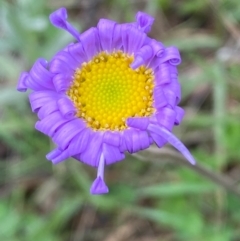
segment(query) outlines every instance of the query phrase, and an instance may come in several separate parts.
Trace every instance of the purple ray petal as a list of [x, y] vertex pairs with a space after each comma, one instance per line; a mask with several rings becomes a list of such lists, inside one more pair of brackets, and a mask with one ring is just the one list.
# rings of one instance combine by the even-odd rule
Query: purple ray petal
[[32, 80], [42, 86], [46, 89], [50, 89], [50, 90], [54, 89], [54, 85], [53, 84], [52, 79], [54, 75], [47, 70], [48, 66], [48, 62], [44, 59], [40, 58], [34, 64], [29, 73], [30, 76]]
[[48, 116], [54, 112], [58, 110], [58, 108], [57, 101], [50, 101], [52, 102], [48, 102], [48, 103], [43, 105], [39, 110], [37, 114], [38, 114], [39, 119], [41, 120]]
[[51, 104], [52, 102], [56, 102], [58, 100], [59, 96], [56, 92], [52, 91], [35, 91], [37, 92], [33, 92], [29, 95], [29, 99], [31, 106], [33, 112], [37, 112], [39, 109], [40, 108], [46, 104]]
[[51, 160], [56, 157], [60, 155], [62, 151], [57, 148], [51, 151], [51, 152], [46, 155], [47, 160]]
[[125, 158], [124, 154], [120, 152], [119, 147], [116, 147], [109, 144], [103, 143], [103, 152], [105, 159], [107, 165], [112, 164], [119, 161], [123, 160]]
[[184, 116], [185, 111], [184, 110], [184, 109], [178, 106], [175, 107], [176, 115], [175, 124], [178, 125], [180, 124]]
[[79, 64], [78, 68], [79, 67], [80, 68], [82, 63], [87, 61], [88, 59], [88, 58], [84, 50], [82, 43], [77, 43], [68, 47], [68, 51], [71, 55]]
[[146, 34], [142, 32], [128, 24], [124, 24], [122, 27], [122, 36], [123, 48], [124, 52], [131, 54], [136, 53], [143, 45], [146, 39]]
[[190, 163], [194, 165], [196, 162], [194, 158], [190, 153], [186, 147], [184, 145], [174, 134], [170, 132], [165, 128], [160, 126], [155, 126], [157, 125], [150, 124], [148, 128], [149, 131], [152, 132], [156, 133], [156, 134], [161, 136], [162, 137], [172, 145], [179, 151], [183, 154], [183, 155]]
[[86, 128], [86, 126], [84, 122], [79, 119], [74, 119], [67, 122], [67, 125], [64, 125], [60, 128], [57, 131], [53, 137], [53, 141], [62, 149], [65, 149], [74, 136], [75, 136], [85, 128]]
[[28, 87], [27, 88], [26, 82], [26, 78], [28, 78], [28, 74], [27, 72], [23, 72], [23, 74], [22, 72], [18, 81], [17, 90], [21, 92], [26, 92]]
[[148, 126], [149, 122], [149, 118], [147, 117], [131, 117], [127, 119], [127, 125], [130, 127], [136, 128], [142, 130], [146, 130]]
[[91, 187], [90, 192], [92, 195], [98, 195], [105, 194], [109, 192], [109, 190], [104, 181], [101, 177], [97, 177], [94, 182], [93, 182]]
[[76, 111], [76, 110], [71, 100], [65, 97], [60, 99], [57, 102], [59, 109], [64, 118], [69, 119], [73, 119], [75, 117]]
[[156, 85], [160, 85], [167, 84], [171, 82], [171, 73], [169, 69], [170, 64], [168, 63], [164, 63], [159, 65], [158, 69], [155, 74], [155, 81]]
[[71, 85], [72, 77], [69, 76], [65, 74], [57, 74], [53, 79], [53, 81], [55, 88], [57, 92], [62, 93], [66, 91], [70, 86]]
[[122, 42], [122, 35], [121, 37], [122, 29], [122, 25], [120, 24], [115, 24], [115, 25], [112, 37], [112, 49], [115, 50], [113, 49], [117, 50], [121, 50], [122, 48], [123, 43]]
[[106, 131], [104, 134], [103, 142], [107, 143], [108, 144], [112, 145], [116, 147], [119, 147], [120, 143], [120, 140], [121, 138], [119, 133], [110, 131]]
[[99, 51], [100, 53], [100, 45], [98, 36], [98, 32], [97, 28], [92, 27], [83, 33], [82, 33], [80, 38], [81, 40], [82, 45], [85, 52], [86, 58], [87, 56], [87, 61], [90, 61]]
[[75, 70], [71, 65], [70, 63], [67, 63], [62, 60], [58, 58], [54, 58], [50, 63], [50, 71], [55, 74], [63, 74], [70, 77], [74, 75]]
[[77, 159], [79, 159], [85, 163], [92, 166], [97, 167], [98, 165], [99, 159], [102, 152], [102, 149], [103, 137], [102, 133], [96, 132], [92, 132], [91, 136], [89, 139], [88, 143], [88, 147], [84, 152], [79, 155], [81, 156], [76, 156]]
[[154, 106], [156, 109], [160, 109], [168, 104], [167, 99], [164, 92], [163, 93], [163, 89], [159, 86], [156, 86], [154, 89]]
[[154, 21], [154, 18], [147, 14], [142, 12], [138, 12], [136, 15], [136, 20], [138, 28], [142, 30], [143, 32], [148, 33], [151, 29], [152, 25]]
[[176, 112], [170, 108], [166, 107], [158, 111], [158, 113], [156, 115], [157, 120], [159, 124], [160, 125], [171, 131], [175, 121], [176, 116]]
[[150, 141], [148, 133], [145, 131], [139, 131], [138, 133], [138, 137], [140, 145], [140, 149], [143, 150], [147, 149], [150, 145], [151, 143], [151, 141]]
[[94, 195], [105, 194], [109, 192], [108, 188], [105, 183], [104, 180], [104, 171], [105, 161], [103, 153], [102, 153], [100, 157], [98, 168], [97, 178], [95, 180], [92, 185], [90, 189], [90, 193]]
[[100, 19], [97, 26], [99, 34], [99, 38], [101, 43], [102, 50], [109, 52], [112, 52], [115, 46], [113, 44], [113, 39], [114, 31], [116, 23], [116, 22], [106, 19]]
[[135, 69], [139, 67], [144, 64], [147, 65], [148, 65], [148, 60], [150, 60], [153, 56], [154, 53], [153, 50], [150, 45], [145, 45], [135, 54], [135, 58], [133, 62], [130, 66], [131, 66], [131, 68]]
[[36, 122], [35, 127], [36, 129], [45, 134], [51, 137], [53, 137], [53, 136], [58, 129], [63, 125], [70, 121], [71, 120], [65, 119], [63, 119], [61, 113], [58, 111], [57, 111], [50, 114], [44, 118], [40, 121]]
[[168, 61], [170, 64], [175, 65], [179, 65], [181, 63], [181, 59], [179, 51], [176, 47], [170, 47], [166, 48], [163, 56], [159, 58], [159, 64], [163, 63]]
[[80, 35], [78, 31], [70, 24], [67, 22], [67, 18], [68, 18], [67, 12], [65, 8], [61, 8], [50, 14], [49, 20], [50, 18], [50, 21], [55, 27], [66, 30], [68, 32], [78, 40], [80, 40]]

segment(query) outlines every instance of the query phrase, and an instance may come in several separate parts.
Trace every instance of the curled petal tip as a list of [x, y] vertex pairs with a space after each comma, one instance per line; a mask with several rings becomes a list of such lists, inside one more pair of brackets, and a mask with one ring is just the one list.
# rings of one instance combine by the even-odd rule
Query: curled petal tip
[[74, 37], [78, 40], [80, 41], [80, 35], [76, 29], [69, 23], [68, 24], [67, 19], [68, 17], [66, 8], [63, 8], [63, 7], [50, 14], [49, 18], [50, 20], [51, 24], [58, 28], [63, 29], [67, 31]]
[[104, 181], [101, 177], [97, 177], [94, 181], [91, 187], [90, 192], [90, 193], [94, 195], [98, 195], [105, 194], [109, 192], [109, 190]]
[[29, 73], [23, 72], [20, 77], [18, 82], [17, 89], [19, 92], [25, 92], [27, 91], [26, 80], [28, 76], [28, 74]]

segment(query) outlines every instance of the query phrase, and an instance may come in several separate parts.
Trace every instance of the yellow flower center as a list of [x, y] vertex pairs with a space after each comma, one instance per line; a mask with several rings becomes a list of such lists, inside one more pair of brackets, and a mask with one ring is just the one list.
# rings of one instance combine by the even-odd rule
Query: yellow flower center
[[128, 55], [120, 51], [118, 51], [110, 54], [102, 52], [95, 56], [92, 60], [87, 63], [83, 63], [81, 67], [75, 71], [72, 84], [66, 93], [74, 103], [77, 110], [77, 116], [83, 119], [87, 122], [88, 126], [95, 130], [115, 130], [117, 131], [126, 129], [126, 119], [130, 117], [144, 117], [152, 115], [155, 110], [153, 107], [153, 98], [154, 78], [152, 69], [142, 66], [135, 70], [133, 70], [130, 66], [133, 60], [133, 56]]

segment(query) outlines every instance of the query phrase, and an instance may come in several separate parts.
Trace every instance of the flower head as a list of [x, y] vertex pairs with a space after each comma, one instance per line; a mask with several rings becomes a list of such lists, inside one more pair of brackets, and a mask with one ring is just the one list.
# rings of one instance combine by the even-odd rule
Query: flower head
[[136, 22], [132, 23], [119, 24], [111, 20], [101, 19], [96, 27], [93, 27], [81, 34], [68, 22], [66, 9], [61, 8], [50, 15], [50, 20], [53, 25], [67, 31], [75, 37], [78, 42], [70, 44], [56, 54], [49, 63], [43, 59], [38, 59], [33, 66], [29, 73], [25, 72], [21, 74], [17, 89], [25, 92], [29, 87], [32, 91], [29, 97], [33, 112], [37, 113], [39, 120], [36, 124], [36, 129], [51, 137], [57, 147], [46, 156], [54, 165], [71, 157], [92, 166], [98, 168], [97, 179], [92, 183], [91, 194], [98, 194], [107, 193], [108, 189], [104, 181], [104, 166], [124, 159], [124, 152], [134, 153], [147, 148], [154, 142], [160, 147], [168, 142], [176, 148], [194, 165], [195, 161], [187, 149], [171, 132], [174, 125], [178, 125], [182, 120], [184, 113], [183, 109], [178, 106], [181, 98], [181, 92], [178, 77], [177, 66], [181, 61], [178, 49], [174, 47], [166, 47], [161, 43], [147, 36], [155, 19], [144, 13], [140, 12], [136, 14]]

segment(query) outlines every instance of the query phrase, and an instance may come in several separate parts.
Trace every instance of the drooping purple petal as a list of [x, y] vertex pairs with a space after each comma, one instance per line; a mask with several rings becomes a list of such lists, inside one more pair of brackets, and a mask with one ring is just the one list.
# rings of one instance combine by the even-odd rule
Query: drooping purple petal
[[152, 25], [154, 21], [154, 18], [147, 14], [142, 12], [138, 12], [136, 15], [136, 19], [137, 25], [139, 29], [146, 33], [150, 32]]
[[146, 130], [149, 123], [149, 118], [147, 117], [131, 117], [127, 119], [127, 124], [130, 128], [131, 127], [141, 130]]
[[61, 8], [50, 14], [51, 15], [49, 17], [50, 21], [55, 27], [66, 30], [68, 32], [72, 35], [78, 40], [80, 40], [80, 35], [78, 31], [69, 23], [68, 24], [67, 19], [68, 17], [67, 12], [65, 8]]
[[57, 102], [59, 109], [61, 113], [65, 119], [73, 119], [75, 117], [76, 111], [75, 106], [74, 108], [73, 102], [69, 99], [65, 97], [62, 98], [57, 101]]
[[97, 177], [93, 183], [90, 189], [90, 193], [94, 195], [96, 195], [108, 193], [109, 190], [104, 181], [104, 174], [105, 158], [103, 153], [101, 153], [99, 162], [98, 166], [98, 170]]
[[148, 130], [151, 132], [153, 132], [162, 137], [166, 140], [178, 150], [182, 153], [185, 158], [192, 164], [194, 165], [196, 162], [195, 160], [188, 150], [184, 145], [173, 133], [169, 132], [166, 128], [160, 126], [152, 125], [153, 124], [149, 125]]

